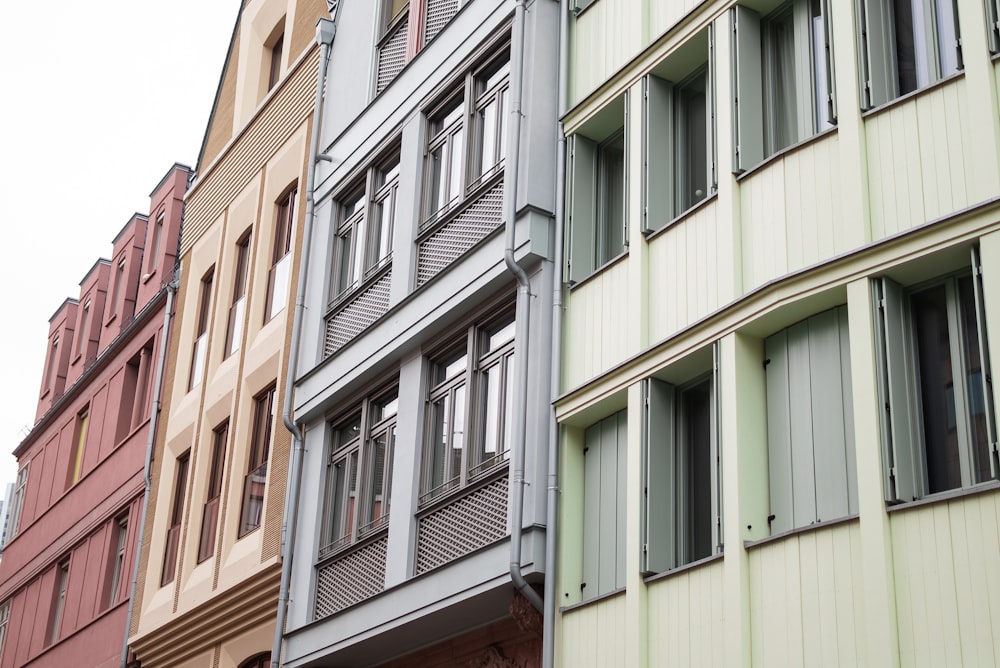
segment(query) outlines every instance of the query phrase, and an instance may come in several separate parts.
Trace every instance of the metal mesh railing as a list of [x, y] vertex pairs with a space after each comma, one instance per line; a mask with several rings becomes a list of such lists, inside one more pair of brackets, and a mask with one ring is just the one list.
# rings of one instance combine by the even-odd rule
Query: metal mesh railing
[[419, 519], [418, 528], [416, 570], [417, 574], [423, 573], [503, 538], [508, 534], [507, 517], [508, 477], [505, 476]]
[[350, 552], [330, 563], [321, 566], [318, 570], [315, 618], [319, 619], [335, 613], [379, 593], [384, 590], [387, 546], [387, 536], [383, 537], [356, 550]]
[[462, 212], [420, 243], [418, 250], [417, 285], [421, 286], [501, 225], [503, 221], [502, 209], [503, 203], [503, 185], [502, 180], [485, 192]]
[[396, 77], [406, 64], [406, 55], [408, 24], [408, 18], [404, 17], [399, 22], [385, 38], [378, 50], [378, 58], [376, 80], [376, 94], [380, 93]]
[[428, 0], [426, 8], [426, 13], [424, 43], [429, 43], [441, 30], [450, 20], [458, 10], [459, 4], [459, 0]]
[[366, 328], [387, 311], [389, 305], [391, 274], [391, 269], [369, 287], [352, 299], [327, 319], [324, 346], [324, 358], [333, 354]]

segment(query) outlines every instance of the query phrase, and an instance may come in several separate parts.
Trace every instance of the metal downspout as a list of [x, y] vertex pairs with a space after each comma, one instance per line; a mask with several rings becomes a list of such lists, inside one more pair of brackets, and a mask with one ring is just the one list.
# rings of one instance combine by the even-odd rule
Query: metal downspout
[[519, 165], [519, 153], [521, 129], [525, 8], [525, 0], [516, 0], [512, 27], [511, 66], [511, 124], [507, 150], [504, 192], [505, 224], [505, 244], [504, 257], [507, 268], [516, 278], [518, 285], [515, 320], [516, 357], [518, 369], [515, 391], [513, 423], [516, 430], [512, 452], [512, 518], [509, 571], [514, 585], [540, 612], [543, 608], [543, 600], [526, 581], [521, 571], [521, 553], [525, 466], [527, 385], [530, 282], [526, 273], [514, 258], [517, 189]]
[[120, 667], [126, 668], [129, 648], [129, 636], [135, 609], [135, 595], [140, 569], [140, 560], [141, 544], [144, 534], [151, 487], [151, 468], [161, 404], [162, 388], [162, 380], [175, 295], [179, 285], [181, 269], [177, 268], [173, 280], [166, 284], [167, 295], [161, 340], [155, 370], [154, 385], [143, 475], [144, 485], [144, 492], [138, 537], [140, 545], [135, 554], [132, 579], [130, 584], [129, 601]]
[[[546, 519], [545, 567], [542, 668], [552, 668], [554, 664], [554, 635], [557, 594], [556, 589], [557, 534], [559, 483], [559, 464], [558, 425], [553, 404], [560, 394], [563, 278], [563, 235], [565, 219], [566, 141], [563, 123], [559, 120], [557, 136], [557, 151], [555, 221], [552, 278], [552, 329], [550, 363], [551, 367], [550, 384], [551, 398], [549, 427]], [[558, 97], [558, 112], [560, 119], [567, 109], [568, 87], [568, 48], [569, 14], [568, 0], [558, 0], [560, 5], [558, 71], [557, 77]]]
[[302, 467], [303, 434], [293, 419], [292, 397], [300, 347], [300, 335], [313, 227], [315, 219], [314, 192], [324, 95], [324, 87], [330, 60], [330, 55], [342, 2], [327, 3], [334, 20], [320, 19], [317, 25], [316, 39], [320, 47], [320, 60], [317, 75], [307, 173], [305, 222], [288, 363], [283, 395], [283, 424], [291, 433], [292, 439], [282, 527], [282, 565], [274, 639], [270, 666], [279, 668], [283, 636], [287, 613], [294, 540], [296, 531], [299, 495]]

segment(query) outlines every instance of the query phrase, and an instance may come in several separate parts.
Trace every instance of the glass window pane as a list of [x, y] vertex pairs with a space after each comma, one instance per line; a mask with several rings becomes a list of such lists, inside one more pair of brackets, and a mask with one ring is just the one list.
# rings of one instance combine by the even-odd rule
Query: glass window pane
[[770, 86], [769, 97], [771, 104], [771, 117], [767, 125], [770, 132], [769, 149], [772, 153], [788, 146], [798, 140], [796, 107], [795, 56], [795, 45], [793, 15], [790, 10], [768, 21], [767, 28], [770, 69]]
[[599, 162], [600, 185], [599, 198], [599, 234], [596, 263], [599, 267], [624, 251], [624, 180], [625, 172], [624, 133], [620, 133], [600, 147]]
[[485, 174], [497, 163], [498, 159], [496, 140], [497, 101], [494, 97], [489, 104], [479, 110], [478, 117], [479, 138], [481, 157], [479, 169], [479, 175]]
[[962, 487], [956, 414], [948, 321], [946, 288], [944, 284], [913, 294], [911, 301], [917, 352], [918, 377], [927, 473], [928, 492], [933, 493]]
[[457, 477], [461, 469], [461, 460], [462, 450], [464, 446], [465, 424], [465, 385], [456, 388], [453, 393], [454, 399], [452, 419], [451, 440], [451, 452], [450, 473], [451, 477]]
[[685, 533], [682, 544], [686, 546], [686, 554], [680, 555], [684, 564], [712, 555], [711, 448], [711, 383], [707, 381], [682, 392], [681, 398], [681, 416], [682, 432], [681, 454], [683, 467], [679, 473], [684, 476], [683, 518], [680, 523]]
[[979, 341], [978, 323], [976, 313], [976, 301], [972, 276], [966, 276], [958, 280], [958, 290], [965, 365], [966, 393], [968, 400], [967, 412], [969, 417], [974, 482], [983, 482], [992, 479], [990, 460], [987, 420], [983, 381], [983, 371]]
[[451, 141], [451, 148], [449, 160], [449, 168], [448, 199], [447, 203], [451, 203], [459, 198], [461, 194], [461, 190], [463, 162], [463, 153], [464, 147], [462, 130], [460, 129], [453, 134]]
[[337, 243], [339, 247], [338, 256], [338, 274], [336, 287], [336, 291], [338, 295], [350, 288], [352, 271], [351, 267], [352, 251], [352, 230], [348, 229], [342, 234], [338, 236]]
[[675, 214], [679, 214], [705, 198], [707, 194], [707, 168], [706, 75], [704, 71], [678, 90], [678, 107], [677, 120], [678, 126], [675, 131], [675, 140], [681, 160], [678, 171], [678, 186], [677, 206]]

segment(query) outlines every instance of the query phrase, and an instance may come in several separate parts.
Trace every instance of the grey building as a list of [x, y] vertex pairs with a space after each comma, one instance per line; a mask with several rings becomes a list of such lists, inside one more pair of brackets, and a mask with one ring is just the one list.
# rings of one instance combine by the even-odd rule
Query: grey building
[[289, 494], [299, 502], [293, 532], [294, 561], [286, 559], [287, 620], [282, 657], [285, 666], [353, 665], [430, 666], [540, 663], [542, 640], [541, 594], [545, 571], [546, 477], [552, 428], [551, 365], [556, 195], [558, 3], [547, 0], [398, 0], [342, 2], [326, 77], [312, 212], [303, 247], [308, 268], [296, 317], [301, 325], [293, 413], [303, 440], [291, 463]]

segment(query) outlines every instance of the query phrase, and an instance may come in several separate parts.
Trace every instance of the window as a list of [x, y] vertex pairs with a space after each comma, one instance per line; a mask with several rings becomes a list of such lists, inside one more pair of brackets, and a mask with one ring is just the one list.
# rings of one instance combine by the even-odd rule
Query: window
[[880, 392], [887, 414], [883, 423], [883, 438], [887, 474], [886, 491], [889, 501], [904, 502], [997, 479], [1000, 468], [997, 452], [993, 397], [985, 327], [985, 307], [978, 254], [973, 251], [973, 268], [906, 289], [885, 277], [875, 284], [880, 332], [877, 344], [880, 360]]
[[992, 54], [996, 54], [1000, 53], [1000, 0], [986, 0], [986, 15], [989, 47]]
[[327, 499], [324, 544], [320, 551], [321, 558], [338, 550], [387, 526], [389, 514], [393, 450], [396, 436], [396, 416], [398, 405], [398, 389], [394, 387], [371, 398], [366, 398], [361, 405], [346, 418], [331, 424], [331, 458], [328, 466]]
[[355, 185], [348, 195], [339, 200], [339, 222], [336, 234], [333, 283], [331, 287], [332, 302], [360, 286], [380, 269], [387, 266], [391, 255], [392, 237], [395, 224], [397, 194], [399, 182], [399, 156], [395, 156], [367, 170], [364, 179]]
[[198, 555], [198, 564], [213, 556], [215, 548], [219, 508], [222, 490], [223, 474], [229, 429], [228, 420], [213, 430], [213, 445], [206, 500], [204, 504]]
[[83, 458], [87, 435], [89, 420], [89, 406], [80, 412], [77, 417], [75, 426], [72, 455], [69, 466], [66, 484], [66, 488], [73, 486], [79, 481], [82, 471]]
[[120, 408], [117, 412], [117, 420], [115, 436], [115, 444], [121, 443], [132, 431], [146, 420], [148, 416], [148, 408], [150, 403], [151, 367], [154, 340], [150, 339], [147, 344], [127, 362], [123, 370], [123, 379], [121, 389]]
[[189, 381], [189, 390], [199, 385], [203, 379], [205, 370], [208, 346], [208, 335], [207, 331], [211, 313], [211, 306], [212, 288], [214, 277], [214, 267], [205, 274], [201, 281], [196, 337], [192, 354], [192, 360]]
[[426, 503], [448, 492], [481, 478], [506, 465], [510, 446], [510, 435], [507, 428], [511, 415], [515, 348], [513, 312], [484, 325], [469, 327], [463, 340], [431, 362], [431, 386], [428, 398], [428, 431], [424, 459], [424, 474], [420, 503]]
[[48, 645], [54, 644], [58, 640], [59, 636], [61, 623], [65, 607], [65, 601], [68, 588], [69, 570], [69, 559], [65, 559], [58, 564], [56, 571], [56, 575], [51, 608], [48, 623], [47, 637]]
[[173, 581], [176, 573], [177, 554], [179, 546], [180, 534], [190, 457], [190, 451], [187, 451], [177, 458], [175, 468], [175, 483], [173, 495], [173, 501], [170, 512], [170, 525], [167, 535], [160, 585], [163, 586]]
[[710, 27], [692, 38], [654, 70], [645, 80], [643, 128], [645, 157], [644, 212], [646, 230], [659, 229], [672, 219], [703, 200], [716, 190], [715, 153], [715, 136], [713, 32]]
[[122, 294], [123, 283], [124, 283], [126, 260], [123, 258], [118, 262], [115, 273], [111, 301], [111, 314], [114, 315], [119, 312], [119, 300]]
[[722, 552], [721, 491], [721, 464], [718, 440], [716, 382], [712, 374], [705, 374], [677, 385], [652, 377], [645, 382], [644, 471], [645, 479], [643, 573], [663, 572]]
[[765, 340], [765, 358], [770, 506], [770, 529], [771, 535], [858, 513], [857, 486], [847, 309], [842, 306], [815, 315], [774, 334]]
[[243, 331], [243, 326], [246, 303], [246, 292], [250, 254], [250, 246], [251, 236], [248, 231], [237, 243], [234, 273], [234, 281], [233, 298], [228, 317], [225, 347], [225, 357], [229, 357], [240, 348]]
[[624, 253], [628, 238], [625, 213], [626, 157], [625, 149], [626, 137], [624, 128], [625, 110], [623, 98], [619, 98], [600, 112], [569, 140], [568, 198], [569, 206], [569, 226], [566, 274], [571, 282], [578, 282], [608, 262]]
[[238, 668], [269, 668], [271, 661], [271, 655], [268, 651], [254, 656], [241, 663]]
[[861, 50], [860, 62], [862, 73], [862, 101], [865, 108], [874, 107], [921, 88], [961, 70], [963, 66], [955, 0], [862, 0], [859, 5], [859, 43]]
[[2, 657], [6, 636], [10, 612], [11, 603], [9, 600], [0, 605], [0, 657]]
[[113, 543], [105, 587], [105, 600], [107, 607], [113, 606], [118, 600], [124, 567], [128, 528], [128, 515], [117, 518], [114, 523]]
[[261, 526], [272, 426], [276, 407], [275, 401], [276, 397], [274, 385], [254, 398], [254, 408], [251, 440], [247, 474], [244, 481], [239, 537], [242, 537]]
[[58, 364], [59, 336], [57, 335], [53, 337], [46, 375], [45, 390], [53, 390], [54, 382], [56, 375], [56, 368]]
[[[378, 21], [377, 65], [376, 69], [375, 94], [380, 93], [400, 72], [409, 60], [413, 58], [421, 48], [432, 41], [448, 23], [466, 0], [415, 0], [411, 3], [404, 0], [381, 0]], [[422, 27], [422, 32], [408, 30], [411, 19]]]
[[30, 461], [18, 470], [12, 497], [8, 512], [6, 537], [5, 544], [10, 542], [18, 533], [20, 520], [26, 495], [26, 491]]
[[276, 84], [280, 78], [281, 74], [281, 64], [283, 53], [283, 33], [278, 35], [276, 40], [270, 48], [267, 90], [271, 90]]
[[161, 212], [157, 217], [152, 232], [152, 242], [147, 250], [149, 251], [147, 266], [147, 274], [152, 274], [157, 269], [159, 258], [163, 232], [164, 220], [164, 216]]
[[768, 156], [834, 125], [836, 116], [832, 66], [828, 0], [791, 0], [762, 15], [740, 4], [731, 9], [733, 25], [733, 73], [736, 95], [734, 118], [736, 139], [734, 161], [737, 173], [751, 168]]
[[293, 186], [277, 203], [276, 219], [272, 263], [268, 276], [268, 280], [265, 313], [265, 322], [269, 321], [287, 305], [288, 294], [291, 265], [291, 243], [294, 224], [294, 211], [297, 189]]
[[583, 581], [581, 585], [582, 598], [586, 600], [624, 588], [626, 568], [626, 464], [627, 440], [627, 411], [623, 410], [587, 428], [585, 433], [584, 464], [583, 549]]
[[84, 344], [87, 337], [87, 331], [89, 318], [89, 314], [91, 306], [91, 300], [88, 298], [85, 302], [81, 313], [80, 320], [79, 331], [76, 340], [76, 356], [80, 356], [85, 350]]
[[437, 221], [485, 184], [501, 173], [506, 149], [509, 64], [504, 60], [490, 63], [469, 73], [465, 79], [463, 90], [449, 99], [429, 115], [425, 197], [425, 229]]

